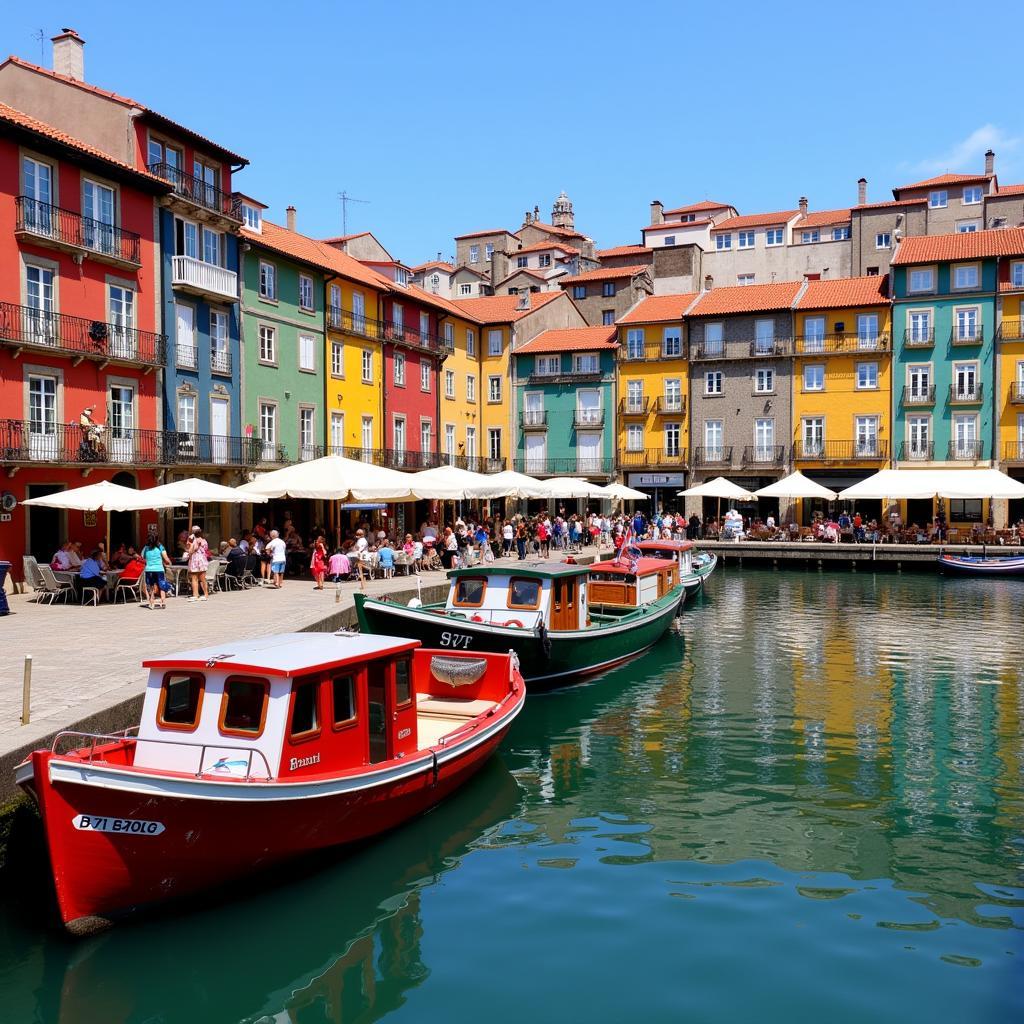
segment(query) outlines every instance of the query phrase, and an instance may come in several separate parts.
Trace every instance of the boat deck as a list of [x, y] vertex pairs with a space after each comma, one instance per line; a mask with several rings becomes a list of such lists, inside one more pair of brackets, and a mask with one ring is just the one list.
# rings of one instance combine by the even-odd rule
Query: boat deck
[[428, 694], [420, 694], [417, 698], [417, 744], [420, 749], [434, 746], [445, 736], [461, 728], [468, 722], [479, 715], [498, 707], [496, 702], [484, 700], [471, 700], [455, 697], [439, 697]]

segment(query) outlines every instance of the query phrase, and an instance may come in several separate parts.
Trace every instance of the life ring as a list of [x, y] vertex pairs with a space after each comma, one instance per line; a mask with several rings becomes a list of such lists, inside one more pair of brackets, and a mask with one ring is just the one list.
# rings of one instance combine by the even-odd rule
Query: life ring
[[477, 622], [483, 622], [484, 620], [482, 616], [475, 614], [471, 617], [470, 621]]
[[523, 624], [521, 621], [514, 619], [505, 622], [502, 624], [506, 627], [512, 627], [523, 628]]

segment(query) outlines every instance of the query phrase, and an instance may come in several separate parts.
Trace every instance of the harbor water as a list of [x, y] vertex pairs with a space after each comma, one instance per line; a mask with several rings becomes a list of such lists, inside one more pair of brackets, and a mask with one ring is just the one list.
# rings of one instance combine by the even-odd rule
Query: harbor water
[[0, 1020], [7, 1022], [198, 1022], [541, 1021], [790, 1022], [1002, 1022], [1024, 1019], [1024, 583], [912, 575], [731, 570], [717, 573], [655, 650], [585, 685], [530, 699], [499, 753], [470, 785], [432, 813], [364, 847], [288, 868], [192, 906], [78, 942], [65, 938], [57, 926], [45, 868], [31, 871], [5, 891], [0, 917]]

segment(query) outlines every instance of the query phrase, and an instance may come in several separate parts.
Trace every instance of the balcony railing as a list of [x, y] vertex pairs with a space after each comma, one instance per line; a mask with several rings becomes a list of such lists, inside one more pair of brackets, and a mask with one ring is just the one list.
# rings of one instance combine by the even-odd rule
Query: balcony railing
[[668, 396], [662, 395], [657, 397], [656, 412], [659, 415], [680, 415], [685, 412], [686, 404], [686, 397], [681, 395], [675, 396]]
[[984, 340], [984, 336], [983, 325], [979, 323], [973, 327], [967, 327], [955, 326], [951, 329], [950, 334], [949, 341], [952, 346], [977, 346], [983, 344]]
[[743, 465], [780, 465], [785, 461], [786, 445], [753, 445], [744, 447], [743, 460]]
[[889, 455], [889, 444], [887, 440], [873, 439], [830, 441], [814, 441], [798, 440], [794, 446], [794, 459], [800, 461], [817, 461], [821, 462], [867, 460], [886, 460]]
[[628, 343], [620, 349], [620, 361], [625, 362], [655, 361], [681, 360], [686, 359], [686, 352], [681, 343], [667, 347], [663, 344], [646, 344], [641, 347]]
[[447, 355], [449, 351], [440, 338], [411, 326], [399, 325], [389, 322], [384, 322], [379, 325], [380, 337], [384, 340], [395, 344], [424, 350], [437, 354]]
[[802, 335], [795, 337], [795, 354], [801, 355], [810, 354], [828, 354], [888, 351], [891, 347], [891, 338], [887, 332], [872, 333], [846, 332], [848, 333]]
[[1010, 383], [1008, 399], [1011, 404], [1024, 404], [1024, 380], [1019, 380]]
[[110, 262], [140, 266], [141, 237], [136, 233], [24, 196], [17, 196], [16, 201], [16, 232], [30, 236], [43, 244], [75, 252], [84, 251]]
[[222, 350], [211, 350], [211, 372], [217, 374], [226, 375], [230, 376], [232, 372], [232, 357], [230, 351]]
[[541, 458], [519, 457], [512, 460], [514, 470], [532, 476], [548, 476], [552, 475], [573, 476], [610, 476], [614, 471], [614, 460], [610, 458], [577, 456], [565, 458]]
[[902, 404], [905, 406], [925, 406], [934, 405], [935, 399], [935, 385], [923, 386], [914, 386], [904, 385], [902, 395]]
[[265, 462], [283, 463], [287, 460], [284, 447], [270, 446], [269, 454], [259, 438], [223, 436], [176, 431], [161, 431], [103, 425], [93, 443], [78, 423], [69, 424], [39, 421], [0, 420], [0, 461], [7, 463], [36, 462], [78, 465], [124, 465], [147, 466], [210, 465], [255, 466]]
[[755, 339], [731, 340], [719, 342], [690, 344], [689, 356], [691, 360], [704, 361], [742, 359], [759, 359], [789, 356], [793, 351], [793, 341], [789, 338], [776, 337], [769, 339]]
[[732, 461], [733, 446], [700, 446], [693, 449], [693, 463], [698, 466], [709, 465], [730, 465]]
[[1002, 340], [1024, 340], [1024, 320], [1010, 320], [1008, 319], [1001, 322], [997, 329], [996, 337]]
[[685, 467], [687, 463], [687, 450], [680, 448], [652, 448], [632, 450], [628, 449], [620, 450], [618, 462], [621, 468], [640, 469], [647, 468], [656, 469]]
[[598, 428], [603, 426], [604, 422], [604, 408], [581, 408], [577, 407], [574, 411], [573, 422], [573, 426], [577, 428]]
[[1003, 462], [1024, 462], [1024, 440], [1006, 442], [1004, 446], [1003, 457]]
[[646, 397], [638, 398], [630, 398], [622, 399], [619, 404], [619, 411], [622, 416], [635, 416], [646, 415], [650, 407], [650, 398]]
[[226, 193], [198, 177], [186, 173], [179, 168], [164, 162], [148, 164], [149, 172], [171, 184], [174, 190], [173, 194], [201, 208], [238, 221], [242, 221], [241, 208], [241, 198]]
[[934, 444], [931, 442], [916, 442], [904, 441], [901, 444], [898, 462], [912, 462], [933, 461], [934, 457]]
[[198, 370], [198, 348], [191, 346], [177, 344], [175, 351], [175, 362], [177, 367], [187, 369]]
[[0, 304], [0, 339], [19, 345], [32, 346], [44, 350], [102, 361], [125, 362], [155, 367], [164, 366], [166, 359], [166, 340], [164, 335], [100, 321], [96, 321], [4, 302]]
[[979, 382], [972, 387], [958, 385], [955, 383], [950, 386], [949, 393], [949, 400], [950, 404], [958, 404], [962, 405], [971, 404], [980, 404], [983, 400], [983, 384]]
[[385, 457], [384, 449], [368, 447], [350, 446], [328, 446], [325, 451], [329, 455], [334, 455], [374, 465], [383, 466]]
[[383, 336], [380, 321], [344, 309], [336, 306], [329, 306], [325, 312], [328, 328], [353, 334], [362, 337], [378, 340]]
[[539, 410], [529, 409], [521, 412], [520, 417], [521, 425], [523, 429], [542, 429], [547, 427], [547, 410]]
[[506, 460], [502, 458], [493, 458], [481, 456], [461, 456], [441, 455], [441, 465], [452, 465], [458, 468], [477, 473], [492, 474], [504, 471], [506, 467]]
[[418, 452], [389, 448], [384, 450], [385, 465], [390, 468], [399, 469], [421, 470], [435, 468], [441, 465], [444, 457], [439, 452]]
[[947, 458], [952, 461], [979, 461], [983, 456], [983, 443], [979, 440], [953, 440], [948, 443]]
[[174, 256], [172, 260], [172, 286], [183, 287], [200, 293], [204, 295], [233, 300], [237, 298], [237, 274], [220, 266], [187, 256]]
[[908, 328], [904, 330], [903, 341], [904, 347], [911, 348], [926, 348], [934, 346], [934, 330], [924, 330], [912, 328]]

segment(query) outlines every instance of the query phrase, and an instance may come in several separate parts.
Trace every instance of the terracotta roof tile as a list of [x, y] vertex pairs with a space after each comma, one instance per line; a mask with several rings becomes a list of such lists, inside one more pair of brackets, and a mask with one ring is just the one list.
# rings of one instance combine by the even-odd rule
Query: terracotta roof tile
[[547, 241], [533, 244], [514, 251], [511, 255], [520, 255], [522, 254], [553, 249], [558, 249], [570, 255], [576, 255], [580, 252], [578, 249], [559, 242]]
[[644, 232], [663, 229], [681, 229], [699, 227], [708, 224], [713, 223], [710, 218], [702, 218], [691, 221], [666, 221], [661, 223], [644, 226], [641, 230]]
[[652, 249], [639, 245], [623, 245], [606, 249], [596, 250], [596, 255], [598, 259], [611, 258], [625, 256], [631, 256], [652, 255]]
[[478, 237], [497, 235], [510, 235], [514, 237], [519, 237], [515, 232], [504, 229], [495, 229], [491, 230], [485, 230], [462, 234], [454, 236], [456, 241], [464, 239], [468, 239]]
[[849, 223], [851, 219], [850, 207], [842, 209], [812, 212], [805, 217], [800, 218], [794, 225], [794, 230], [802, 230], [811, 228], [829, 226]]
[[934, 177], [910, 184], [897, 187], [894, 191], [895, 193], [910, 189], [927, 188], [945, 185], [964, 184], [974, 182], [982, 182], [987, 181], [995, 175], [979, 174], [956, 174], [946, 173]]
[[887, 305], [889, 301], [888, 292], [888, 275], [869, 276], [809, 281], [806, 290], [797, 303], [795, 308], [806, 310]]
[[648, 264], [635, 265], [618, 267], [604, 267], [597, 269], [559, 278], [558, 284], [562, 285], [589, 281], [612, 280], [627, 277], [631, 277], [650, 269]]
[[536, 269], [524, 268], [515, 268], [502, 280], [494, 287], [500, 287], [508, 281], [519, 275], [526, 275], [540, 281], [545, 282], [549, 280], [547, 276]]
[[172, 186], [160, 178], [114, 158], [102, 151], [60, 130], [16, 109], [0, 102], [0, 120], [10, 125], [24, 129], [58, 143], [80, 154], [90, 157], [144, 181], [155, 190], [162, 192], [169, 192]]
[[717, 316], [789, 309], [803, 284], [800, 280], [770, 284], [717, 287], [703, 293], [687, 314], [691, 316]]
[[852, 208], [851, 213], [858, 210], [866, 210], [916, 205], [922, 205], [927, 203], [927, 197], [899, 200], [893, 200], [871, 203], [862, 204]]
[[998, 196], [1009, 195], [1017, 195], [1024, 194], [1024, 184], [1012, 184], [1010, 185], [1000, 185], [998, 192], [993, 194]]
[[930, 236], [911, 236], [901, 240], [891, 261], [891, 265], [903, 265], [1024, 254], [1024, 228], [1004, 228]]
[[515, 350], [514, 354], [533, 354], [609, 350], [618, 348], [615, 327], [599, 326], [578, 328], [550, 329], [543, 332], [527, 343]]
[[483, 280], [489, 280], [489, 274], [478, 270], [468, 265], [461, 265], [453, 269], [453, 274], [457, 274], [464, 271], [469, 273]]
[[578, 238], [582, 239], [587, 237], [573, 229], [558, 227], [547, 223], [534, 220], [528, 225], [524, 224], [522, 227], [531, 226], [555, 235], [558, 235], [567, 238]]
[[716, 225], [712, 228], [713, 232], [734, 230], [767, 226], [783, 225], [787, 223], [799, 214], [799, 210], [789, 210], [769, 213], [757, 214], [733, 217]]
[[322, 241], [328, 244], [333, 244], [342, 243], [357, 238], [371, 235], [371, 232], [367, 231], [339, 236], [332, 237], [323, 239]]
[[551, 301], [565, 295], [560, 290], [543, 292], [529, 292], [530, 310], [520, 310], [516, 307], [522, 295], [487, 296], [453, 301], [460, 310], [482, 323], [510, 323], [518, 320]]
[[700, 293], [679, 293], [681, 294], [657, 295], [645, 298], [617, 321], [619, 325], [639, 324], [682, 320], [685, 313]]
[[414, 273], [424, 272], [428, 270], [437, 269], [443, 270], [448, 273], [454, 272], [455, 268], [453, 265], [445, 261], [439, 261], [435, 260], [423, 263], [412, 268]]
[[410, 285], [405, 288], [393, 288], [393, 292], [409, 294], [425, 304], [430, 305], [447, 313], [477, 324], [482, 322], [473, 315], [462, 309], [451, 300], [429, 293], [415, 285]]
[[664, 211], [664, 215], [675, 214], [680, 214], [704, 212], [721, 209], [733, 209], [731, 204], [720, 203], [712, 201], [702, 201], [696, 203]]

